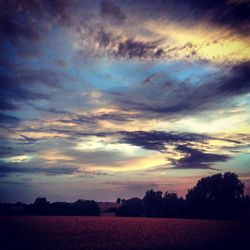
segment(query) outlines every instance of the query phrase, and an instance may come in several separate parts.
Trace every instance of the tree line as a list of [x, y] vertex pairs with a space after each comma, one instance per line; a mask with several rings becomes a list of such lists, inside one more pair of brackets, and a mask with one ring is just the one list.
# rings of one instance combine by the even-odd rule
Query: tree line
[[137, 217], [139, 216], [152, 217], [185, 218], [195, 218], [218, 219], [250, 219], [250, 199], [248, 195], [244, 195], [244, 191], [245, 185], [239, 179], [235, 173], [228, 172], [223, 174], [217, 174], [200, 179], [194, 187], [188, 190], [188, 192], [185, 198], [180, 197], [175, 193], [167, 192], [164, 194], [160, 191], [148, 190], [143, 199], [133, 198], [126, 200], [117, 199], [122, 203], [121, 207], [116, 210], [116, 216], [133, 216]]
[[97, 202], [90, 200], [78, 200], [72, 203], [66, 202], [57, 202], [51, 203], [44, 197], [36, 198], [35, 203], [27, 205], [22, 203], [18, 202], [14, 204], [0, 204], [0, 214], [5, 215], [65, 215], [63, 216], [69, 215], [74, 216], [72, 215], [85, 216], [99, 216], [101, 212], [100, 208]]
[[[185, 199], [172, 192], [167, 192], [164, 194], [160, 191], [148, 190], [143, 199], [135, 197], [127, 200], [119, 198], [116, 201], [121, 205], [117, 208], [111, 208], [110, 211], [114, 212], [116, 216], [145, 217], [190, 218], [223, 219], [250, 219], [250, 200], [249, 196], [244, 194], [245, 185], [239, 179], [235, 173], [228, 172], [223, 174], [217, 174], [200, 179], [194, 187], [188, 190]], [[102, 213], [99, 204], [92, 200], [79, 200], [73, 203], [65, 202], [58, 202], [50, 203], [44, 196], [36, 199], [33, 204], [26, 205], [19, 202], [12, 204], [0, 203], [0, 214], [5, 215], [68, 215], [91, 216], [98, 216]]]

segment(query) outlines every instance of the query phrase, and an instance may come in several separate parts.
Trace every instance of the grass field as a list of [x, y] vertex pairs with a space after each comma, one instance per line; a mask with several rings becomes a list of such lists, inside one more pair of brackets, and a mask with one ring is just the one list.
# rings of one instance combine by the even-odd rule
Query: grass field
[[100, 217], [82, 217], [44, 216], [21, 216], [19, 217], [0, 217], [0, 249], [4, 250], [11, 249], [87, 249], [104, 249], [111, 250], [116, 249], [120, 250], [127, 249], [150, 249], [154, 250], [163, 249], [250, 249], [250, 225], [243, 222], [195, 220], [183, 219], [138, 218]]

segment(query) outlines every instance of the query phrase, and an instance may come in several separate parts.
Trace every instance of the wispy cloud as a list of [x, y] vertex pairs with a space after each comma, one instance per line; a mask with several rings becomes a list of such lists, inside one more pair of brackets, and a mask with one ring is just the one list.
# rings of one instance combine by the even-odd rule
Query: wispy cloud
[[165, 78], [160, 81], [158, 80], [151, 79], [149, 84], [145, 84], [145, 80], [135, 86], [122, 91], [119, 95], [111, 93], [111, 99], [113, 95], [114, 102], [122, 108], [148, 112], [158, 113], [161, 115], [166, 114], [169, 116], [185, 115], [199, 111], [215, 109], [229, 105], [232, 98], [249, 93], [250, 88], [249, 63], [247, 62], [226, 69], [222, 66], [221, 71], [226, 70], [225, 74], [221, 72], [217, 73], [214, 73], [213, 77], [209, 76], [198, 80], [202, 81], [195, 84], [188, 82], [188, 79], [183, 81], [176, 81], [172, 79]]

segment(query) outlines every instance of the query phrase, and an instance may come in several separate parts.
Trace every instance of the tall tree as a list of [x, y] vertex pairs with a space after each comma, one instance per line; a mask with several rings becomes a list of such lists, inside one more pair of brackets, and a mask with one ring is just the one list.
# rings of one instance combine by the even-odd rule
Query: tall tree
[[186, 196], [186, 199], [189, 204], [190, 209], [191, 213], [198, 216], [207, 217], [229, 217], [233, 214], [238, 214], [241, 202], [244, 197], [244, 183], [241, 182], [238, 177], [235, 173], [226, 172], [224, 175], [220, 174], [216, 174], [211, 176], [200, 179], [194, 187], [189, 190]]

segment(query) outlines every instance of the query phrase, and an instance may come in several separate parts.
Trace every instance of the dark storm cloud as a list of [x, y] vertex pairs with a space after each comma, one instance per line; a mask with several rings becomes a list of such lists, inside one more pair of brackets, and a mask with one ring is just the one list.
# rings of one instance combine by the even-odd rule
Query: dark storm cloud
[[100, 46], [100, 47], [104, 47], [104, 48], [106, 47], [112, 42], [113, 38], [111, 33], [108, 33], [103, 30], [103, 28], [100, 28], [102, 29], [98, 32], [97, 33], [96, 38]]
[[250, 90], [250, 62], [246, 62], [239, 65], [234, 66], [231, 70], [231, 77], [228, 77], [224, 79], [221, 79], [221, 84], [218, 90], [229, 95], [234, 95], [248, 93]]
[[[4, 139], [1, 135], [0, 141], [0, 145], [3, 145], [1, 146], [0, 147], [0, 158], [10, 157], [13, 156], [18, 156], [23, 155], [27, 153], [34, 153], [37, 151], [33, 148], [35, 147], [30, 147], [30, 144], [21, 142], [22, 139], [12, 139], [6, 138]], [[32, 139], [30, 138], [29, 138], [30, 140]], [[3, 133], [2, 130], [1, 132]], [[0, 160], [1, 162], [1, 159]]]
[[19, 107], [18, 102], [26, 101], [27, 100], [48, 99], [49, 97], [47, 94], [39, 92], [35, 90], [31, 90], [31, 88], [27, 88], [27, 85], [20, 83], [17, 79], [13, 79], [15, 78], [9, 76], [5, 76], [0, 74], [0, 109], [3, 110], [9, 110], [18, 109]]
[[[140, 83], [129, 89], [122, 92], [113, 92], [107, 93], [111, 100], [122, 108], [125, 109], [131, 109], [143, 111], [146, 118], [147, 113], [162, 115], [164, 113], [170, 117], [168, 118], [181, 116], [194, 113], [198, 111], [211, 110], [229, 105], [233, 98], [250, 92], [250, 62], [245, 62], [231, 67], [231, 69], [225, 68], [226, 73], [223, 73], [223, 69], [218, 73], [214, 73], [213, 78], [203, 78], [201, 84], [197, 85], [185, 81], [181, 82], [176, 82], [172, 79], [164, 79], [160, 82], [157, 82], [152, 75]], [[146, 83], [150, 81], [150, 85]]]
[[[4, 73], [0, 72], [0, 110], [11, 110], [20, 109], [20, 104], [26, 103], [30, 101], [45, 100], [49, 100], [54, 92], [59, 89], [63, 89], [63, 83], [68, 82], [75, 82], [75, 79], [68, 74], [48, 69], [30, 70], [15, 70], [13, 66], [10, 71], [5, 71]], [[31, 103], [28, 104], [31, 105]]]
[[161, 58], [165, 55], [165, 51], [161, 47], [161, 41], [157, 41], [147, 42], [132, 38], [128, 38], [127, 36], [118, 35], [110, 31], [107, 31], [107, 27], [103, 24], [94, 25], [86, 24], [84, 27], [84, 33], [78, 32], [78, 43], [79, 47], [82, 47], [86, 49], [86, 40], [90, 47], [90, 51], [93, 43], [98, 45], [99, 49], [91, 52], [97, 55], [106, 55], [113, 56], [119, 58], [126, 58], [133, 59], [131, 58], [148, 59], [157, 59]]
[[[18, 53], [22, 56], [31, 55], [35, 55], [39, 54], [38, 48], [33, 47], [33, 43], [34, 44], [40, 41], [43, 37], [42, 33], [42, 29], [37, 27], [37, 25], [28, 20], [26, 14], [20, 14], [16, 13], [14, 6], [9, 13], [7, 11], [0, 14], [0, 40], [1, 44], [0, 49], [1, 57], [3, 61], [6, 61], [6, 57], [9, 59], [5, 52], [7, 52], [10, 48], [15, 48]], [[5, 10], [8, 8], [4, 5], [3, 8]], [[13, 62], [14, 58], [11, 58], [12, 62]], [[6, 3], [9, 1], [2, 1]], [[26, 45], [29, 43], [29, 46]]]
[[159, 48], [157, 42], [148, 42], [148, 43], [137, 41], [131, 39], [127, 39], [127, 40], [123, 42], [119, 42], [118, 46], [118, 50], [115, 53], [116, 56], [130, 58], [135, 58], [133, 57], [140, 58], [154, 58], [154, 57], [158, 58], [164, 54], [163, 50]]
[[9, 17], [3, 16], [5, 17], [0, 18], [0, 34], [3, 36], [7, 37], [11, 42], [16, 43], [17, 43], [19, 38], [24, 39], [35, 41], [39, 40], [41, 39], [41, 35], [39, 31], [40, 30], [35, 29], [33, 25], [28, 26], [28, 25], [17, 20], [14, 20]]
[[107, 120], [121, 122], [131, 121], [136, 120], [136, 118], [139, 116], [132, 114], [127, 114], [116, 112], [112, 113], [103, 113], [95, 117], [100, 120]]
[[5, 123], [10, 124], [16, 125], [16, 123], [20, 122], [20, 119], [17, 117], [10, 115], [2, 113], [0, 113], [0, 124], [7, 124]]
[[100, 176], [112, 176], [111, 174], [99, 171], [85, 171], [81, 169], [81, 170], [77, 167], [72, 165], [64, 166], [56, 166], [46, 167], [25, 165], [25, 163], [10, 163], [0, 162], [0, 177], [4, 177], [8, 176], [12, 174], [32, 174], [37, 175], [35, 174], [51, 176], [68, 175], [75, 175], [80, 178], [92, 178]]
[[173, 144], [181, 142], [202, 141], [208, 138], [207, 136], [191, 133], [176, 133], [172, 132], [154, 131], [147, 132], [143, 131], [125, 132], [126, 131], [122, 132], [121, 133], [123, 137], [122, 142], [123, 142], [144, 148], [150, 150], [162, 151], [166, 150], [167, 144]]
[[34, 108], [39, 111], [44, 112], [50, 113], [53, 114], [70, 115], [73, 115], [71, 112], [64, 110], [52, 108], [47, 108], [34, 105]]
[[9, 103], [8, 100], [0, 100], [0, 110], [15, 110], [17, 107], [18, 106], [12, 103]]
[[202, 169], [202, 168], [206, 169], [209, 168], [213, 169], [212, 164], [216, 162], [224, 162], [230, 159], [231, 158], [227, 155], [217, 154], [206, 153], [202, 152], [199, 150], [183, 145], [177, 145], [176, 150], [186, 154], [186, 156], [176, 161], [172, 161], [175, 166], [175, 168], [185, 169], [196, 168]]
[[38, 85], [48, 88], [51, 90], [60, 87], [61, 83], [65, 81], [74, 81], [71, 77], [64, 73], [57, 72], [49, 70], [34, 70], [32, 71], [28, 70], [23, 72], [9, 72], [9, 75], [3, 74], [0, 73], [0, 108], [2, 110], [9, 110], [18, 109], [19, 107], [18, 103], [27, 101], [31, 100], [46, 100], [50, 98], [50, 95], [46, 89], [42, 89], [38, 91], [35, 87]]
[[182, 23], [184, 25], [188, 25], [197, 24], [197, 21], [205, 20], [215, 25], [219, 26], [223, 26], [229, 28], [233, 28], [237, 32], [245, 34], [249, 34], [250, 12], [250, 1], [213, 0], [206, 0], [202, 1], [192, 0], [181, 0], [177, 1], [171, 0], [141, 0], [137, 1], [126, 1], [131, 11], [135, 10], [135, 13], [143, 18], [145, 17], [151, 18], [170, 19], [176, 22]]
[[[138, 117], [137, 115], [131, 114], [121, 113], [117, 112], [114, 112], [110, 113], [101, 113], [94, 115], [96, 114], [89, 114], [83, 115], [75, 114], [71, 113], [69, 118], [61, 119], [57, 120], [60, 122], [65, 123], [75, 123], [80, 125], [82, 124], [86, 124], [86, 123], [94, 125], [95, 124], [99, 121], [105, 120], [106, 121], [123, 122], [136, 120]], [[55, 113], [53, 111], [52, 109], [52, 113]]]
[[73, 25], [75, 17], [74, 11], [78, 9], [78, 5], [79, 1], [55, 0], [56, 1], [44, 0], [39, 1], [33, 0], [17, 0], [11, 1], [5, 0], [0, 2], [0, 40], [2, 45], [0, 48], [1, 57], [6, 58], [5, 53], [7, 47], [13, 46], [15, 50], [15, 56], [19, 55], [23, 57], [27, 56], [32, 57], [40, 55], [41, 51], [39, 47], [39, 44], [47, 39], [46, 34], [52, 31], [53, 25], [58, 25], [64, 27], [69, 27]]
[[[231, 28], [233, 28], [237, 31], [238, 30], [239, 32], [249, 34], [250, 10], [250, 2], [248, 1], [212, 1], [208, 7], [205, 5], [201, 4], [200, 8], [199, 9], [203, 10], [208, 16], [210, 10], [213, 14], [210, 17], [211, 21], [215, 23], [215, 24], [227, 26]], [[211, 2], [209, 1], [204, 1], [207, 2]], [[209, 5], [209, 3], [206, 4]]]
[[[15, 149], [9, 146], [0, 146], [0, 157], [3, 157], [12, 155], [12, 153], [13, 153]], [[2, 141], [1, 142], [2, 144]]]
[[107, 18], [107, 17], [110, 18], [114, 19], [115, 21], [119, 23], [123, 22], [126, 18], [126, 16], [125, 14], [118, 5], [117, 2], [109, 0], [106, 0], [101, 2], [101, 11], [100, 13], [102, 17]]
[[30, 145], [35, 143], [39, 141], [40, 140], [36, 139], [26, 136], [22, 135], [20, 137], [22, 138], [17, 139], [17, 144], [22, 145]]
[[37, 20], [42, 21], [52, 20], [55, 22], [65, 25], [69, 25], [74, 21], [72, 20], [73, 16], [72, 10], [78, 7], [78, 3], [81, 1], [75, 0], [70, 1], [66, 0], [56, 0], [52, 1], [48, 0], [42, 0], [38, 1], [34, 0], [15, 0], [11, 1], [5, 0], [0, 3], [1, 10], [0, 14], [7, 16], [13, 16], [19, 14], [26, 14], [30, 18], [35, 17]]
[[[185, 154], [180, 160], [174, 160], [170, 158], [169, 159], [174, 167], [174, 168], [187, 169], [212, 169], [213, 164], [217, 162], [224, 162], [230, 159], [229, 155], [207, 153], [197, 149], [191, 147], [191, 144], [197, 142], [205, 144], [207, 139], [215, 139], [225, 141], [229, 141], [226, 139], [220, 139], [198, 134], [190, 133], [180, 133], [157, 131], [146, 132], [142, 131], [136, 131], [134, 132], [120, 132], [123, 137], [121, 141], [132, 145], [139, 146], [145, 149], [158, 151], [163, 153], [167, 150], [170, 145], [175, 147], [175, 150]], [[240, 145], [236, 145], [236, 149], [237, 147]]]
[[5, 176], [14, 173], [32, 174], [36, 174], [55, 175], [71, 175], [77, 172], [78, 170], [78, 168], [72, 166], [68, 167], [40, 167], [34, 166], [32, 167], [20, 166], [17, 164], [10, 164], [0, 163], [0, 176]]
[[51, 18], [52, 18], [59, 23], [64, 25], [69, 26], [73, 24], [74, 22], [74, 11], [78, 8], [78, 4], [81, 2], [78, 0], [70, 0], [72, 1], [64, 0], [56, 0], [52, 1], [48, 0], [44, 0], [44, 3], [42, 3], [46, 6], [46, 10], [48, 14], [49, 13]]

